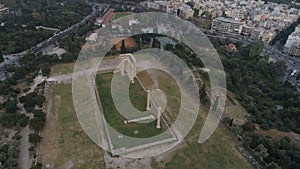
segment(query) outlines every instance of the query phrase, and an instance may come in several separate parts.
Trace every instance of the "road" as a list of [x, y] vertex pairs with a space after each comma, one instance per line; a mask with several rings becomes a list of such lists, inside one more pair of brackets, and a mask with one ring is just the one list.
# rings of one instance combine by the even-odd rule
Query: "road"
[[[289, 71], [286, 73], [288, 74], [290, 70], [297, 70], [297, 72], [300, 72], [300, 58], [298, 58], [292, 57], [284, 53], [283, 53], [276, 48], [268, 45], [262, 50], [264, 51], [260, 54], [262, 55], [271, 57], [270, 58], [270, 59], [276, 62], [279, 61], [283, 61], [285, 62], [287, 66]], [[229, 39], [233, 41], [239, 41], [244, 43], [245, 44], [249, 44], [253, 42], [242, 37], [238, 37], [228, 36], [223, 35], [214, 33], [209, 30], [200, 29], [209, 37], [212, 37], [224, 39]]]
[[[17, 54], [13, 54], [5, 55], [3, 56], [5, 60], [0, 65], [0, 79], [1, 81], [6, 79], [5, 70], [6, 72], [6, 67], [9, 65], [18, 65], [18, 62], [19, 58], [23, 56], [29, 52], [41, 52], [44, 47], [54, 42], [56, 38], [60, 38], [75, 30], [85, 23], [88, 20], [96, 15], [98, 9], [96, 9], [94, 5], [91, 13], [82, 20], [79, 22], [64, 30], [59, 32], [60, 33], [55, 34], [55, 37], [51, 37], [40, 43], [30, 49]], [[32, 132], [29, 127], [30, 126], [26, 126], [21, 132], [22, 138], [20, 141], [20, 161], [19, 166], [23, 169], [28, 169], [30, 168], [32, 164], [31, 157], [29, 151], [30, 146], [31, 148], [31, 144], [29, 143], [28, 136]], [[70, 75], [59, 77], [55, 77], [61, 81], [65, 79], [72, 79], [72, 74]], [[35, 83], [32, 88], [34, 89], [37, 85]], [[101, 11], [102, 7], [100, 6], [99, 10]], [[40, 82], [42, 79], [39, 78], [38, 81]]]
[[18, 65], [18, 62], [19, 58], [30, 52], [36, 53], [40, 52], [46, 47], [52, 44], [59, 39], [64, 37], [68, 34], [72, 33], [73, 32], [81, 26], [85, 24], [86, 22], [87, 21], [96, 15], [99, 10], [101, 12], [103, 9], [101, 5], [102, 4], [97, 3], [92, 6], [92, 12], [87, 16], [79, 22], [71, 26], [66, 29], [54, 34], [53, 36], [41, 42], [34, 46], [29, 49], [17, 54], [11, 54], [5, 55], [3, 56], [5, 60], [4, 62], [0, 64], [0, 81], [2, 81], [6, 79], [5, 73], [4, 73], [6, 69], [6, 66], [11, 65]]
[[[276, 48], [268, 45], [266, 45], [262, 53], [262, 55], [268, 55], [272, 60], [277, 61], [285, 61], [285, 62], [289, 69], [292, 69], [300, 71], [300, 58], [295, 58], [283, 53]], [[246, 37], [238, 36], [235, 37], [227, 35], [226, 36], [222, 34], [217, 34], [209, 30], [202, 29], [200, 28], [208, 37], [212, 37], [224, 39], [228, 39], [234, 41], [239, 41], [244, 43], [245, 44], [249, 44], [254, 42], [252, 41], [250, 41], [245, 38]]]
[[[271, 46], [268, 46], [263, 50], [262, 55], [267, 55], [271, 58], [270, 59], [276, 62], [279, 61], [284, 61], [286, 65], [288, 68], [288, 70], [285, 75], [283, 79], [283, 81], [284, 81], [288, 80], [292, 85], [296, 87], [297, 90], [300, 94], [300, 80], [298, 80], [297, 75], [300, 71], [300, 58], [292, 57], [288, 55], [283, 53], [277, 49]], [[295, 71], [295, 74], [293, 75], [292, 76], [291, 72]]]
[[266, 46], [264, 49], [262, 54], [269, 55], [269, 57], [275, 61], [285, 61], [285, 62], [288, 67], [288, 69], [292, 69], [295, 70], [300, 71], [300, 58], [298, 58], [292, 57], [288, 55], [283, 53], [275, 48], [271, 46]]
[[233, 36], [221, 34], [220, 33], [218, 34], [214, 32], [210, 31], [212, 30], [208, 30], [200, 28], [199, 28], [206, 36], [211, 37], [222, 39], [228, 39], [234, 42], [242, 42], [247, 45], [249, 45], [249, 44], [254, 42], [249, 40], [248, 39], [248, 38], [237, 35], [238, 36]]

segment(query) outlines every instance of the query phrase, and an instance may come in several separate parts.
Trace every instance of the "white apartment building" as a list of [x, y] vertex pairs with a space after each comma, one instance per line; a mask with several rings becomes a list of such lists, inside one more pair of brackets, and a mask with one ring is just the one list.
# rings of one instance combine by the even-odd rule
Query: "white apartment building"
[[236, 21], [232, 19], [222, 17], [218, 17], [212, 21], [211, 30], [218, 32], [232, 34], [241, 34], [242, 30], [242, 26], [246, 23], [242, 22]]
[[295, 31], [291, 34], [290, 35], [288, 38], [288, 40], [287, 40], [285, 45], [286, 51], [290, 51], [291, 48], [293, 44], [298, 43], [296, 42], [300, 42], [300, 26], [299, 26], [297, 27], [296, 27]]

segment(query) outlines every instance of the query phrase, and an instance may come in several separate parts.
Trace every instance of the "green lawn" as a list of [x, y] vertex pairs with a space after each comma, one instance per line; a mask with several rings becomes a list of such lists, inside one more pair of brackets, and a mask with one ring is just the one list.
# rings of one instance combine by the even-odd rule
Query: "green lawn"
[[[120, 114], [114, 105], [113, 100], [111, 94], [111, 80], [114, 73], [106, 73], [104, 74], [98, 74], [96, 77], [96, 82], [98, 90], [98, 93], [100, 97], [102, 107], [106, 121], [116, 130], [121, 133], [127, 136], [141, 138], [151, 137], [162, 133], [165, 128], [160, 129], [156, 129], [156, 120], [148, 123], [132, 123], [124, 124], [125, 117]], [[141, 111], [145, 111], [146, 105], [146, 93], [137, 81], [135, 83], [130, 85], [129, 92], [130, 100], [134, 107]], [[134, 134], [133, 130], [138, 130], [139, 132], [138, 134]], [[119, 77], [122, 78], [129, 81], [129, 80], [126, 76], [122, 77]], [[137, 114], [137, 117], [141, 116]], [[147, 115], [142, 115], [143, 117]]]
[[73, 63], [64, 63], [58, 64], [56, 65], [51, 68], [51, 73], [52, 77], [54, 75], [60, 75], [73, 73], [74, 70], [75, 62], [71, 62]]
[[147, 105], [146, 106], [147, 100], [147, 95], [141, 85], [136, 81], [136, 83], [135, 84], [131, 84], [129, 88], [129, 94], [130, 100], [133, 105], [137, 110], [141, 111], [145, 111], [147, 109], [145, 109]]
[[[118, 151], [119, 148], [125, 147], [128, 149], [138, 146], [144, 145], [145, 146], [151, 143], [159, 144], [160, 141], [168, 139], [176, 140], [176, 138], [170, 130], [168, 130], [168, 126], [162, 121], [160, 130], [156, 128], [156, 120], [148, 121], [143, 121], [146, 123], [131, 122], [133, 123], [124, 124], [125, 117], [120, 114], [114, 104], [111, 94], [111, 80], [114, 73], [106, 73], [102, 74], [98, 74], [96, 77], [96, 83], [98, 91], [99, 96], [101, 101], [101, 105], [104, 115], [106, 122], [113, 128], [108, 128], [106, 132], [109, 136], [112, 147], [112, 151]], [[154, 107], [149, 111], [145, 112], [146, 104], [146, 99], [147, 95], [139, 82], [136, 79], [134, 84], [130, 84], [129, 89], [129, 95], [131, 103], [135, 108], [140, 110], [132, 113], [137, 116], [133, 118], [143, 117], [147, 116], [151, 114], [156, 116], [157, 111]], [[129, 80], [127, 76], [122, 77], [120, 74], [115, 74], [116, 77], [128, 82], [129, 84]], [[124, 138], [119, 138], [120, 133], [126, 137]], [[135, 138], [146, 138], [136, 140]], [[134, 131], [138, 131], [138, 133], [134, 133]], [[166, 130], [165, 134], [160, 134], [164, 132]], [[147, 138], [152, 137], [151, 140]]]
[[115, 14], [114, 15], [114, 20], [116, 20], [123, 17], [131, 14], [132, 13], [117, 13]]

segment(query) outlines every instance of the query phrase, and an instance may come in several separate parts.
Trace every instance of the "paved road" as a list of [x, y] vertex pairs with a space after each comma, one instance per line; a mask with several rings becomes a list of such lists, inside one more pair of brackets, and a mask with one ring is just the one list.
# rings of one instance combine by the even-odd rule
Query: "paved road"
[[300, 71], [300, 58], [298, 58], [292, 57], [279, 51], [275, 48], [270, 46], [269, 46], [265, 47], [265, 48], [263, 52], [263, 54], [268, 54], [270, 57], [271, 58], [276, 61], [285, 61], [285, 62], [289, 69], [297, 70]]
[[[104, 9], [103, 8], [100, 3], [96, 3], [92, 8], [92, 12], [87, 16], [83, 19], [77, 23], [71, 26], [66, 29], [54, 34], [55, 35], [41, 42], [34, 46], [29, 49], [17, 54], [12, 54], [4, 55], [5, 60], [4, 62], [0, 64], [0, 81], [7, 79], [4, 73], [4, 72], [6, 68], [6, 65], [14, 65], [14, 64], [18, 65], [18, 59], [24, 55], [30, 52], [32, 52], [37, 53], [42, 51], [43, 49], [51, 44], [53, 44], [57, 39], [65, 37], [68, 34], [79, 28], [81, 26], [85, 24], [87, 20], [91, 19], [92, 17], [96, 16], [97, 11], [101, 11], [100, 12]], [[97, 9], [96, 10], [96, 5], [99, 8]]]

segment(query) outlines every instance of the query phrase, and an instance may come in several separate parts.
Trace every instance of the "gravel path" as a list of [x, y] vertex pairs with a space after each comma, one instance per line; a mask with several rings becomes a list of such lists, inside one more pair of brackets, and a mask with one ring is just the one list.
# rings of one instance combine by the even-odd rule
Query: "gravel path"
[[21, 131], [22, 139], [20, 141], [20, 161], [19, 165], [21, 169], [29, 169], [31, 166], [31, 161], [29, 151], [29, 147], [30, 149], [31, 145], [28, 140], [28, 135], [33, 132], [29, 129], [29, 126], [27, 126]]

